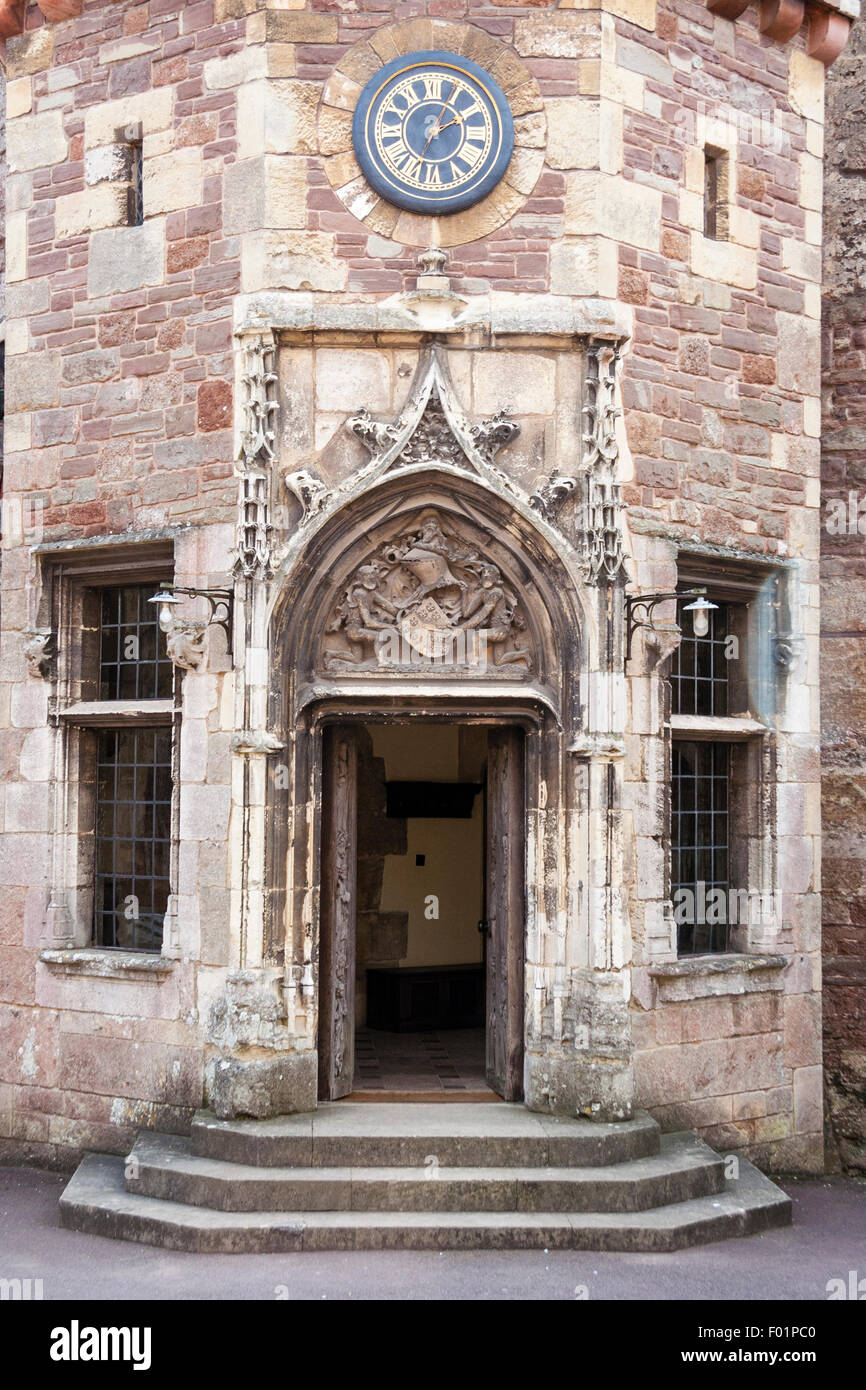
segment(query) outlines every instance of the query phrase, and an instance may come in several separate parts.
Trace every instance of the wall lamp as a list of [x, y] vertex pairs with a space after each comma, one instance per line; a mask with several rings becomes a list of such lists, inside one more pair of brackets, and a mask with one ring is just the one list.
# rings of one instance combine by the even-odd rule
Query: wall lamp
[[233, 592], [227, 589], [200, 589], [177, 586], [170, 583], [161, 583], [159, 592], [147, 601], [158, 606], [158, 620], [160, 629], [167, 634], [172, 630], [175, 620], [173, 613], [173, 606], [182, 603], [185, 597], [202, 597], [208, 601], [209, 609], [206, 626], [214, 625], [222, 628], [226, 638], [227, 654], [232, 656], [233, 622]]
[[692, 614], [694, 637], [705, 637], [709, 630], [709, 613], [719, 607], [706, 599], [706, 587], [682, 591], [668, 591], [626, 596], [626, 663], [631, 659], [632, 642], [635, 631], [639, 628], [654, 630], [653, 614], [656, 607], [663, 602], [691, 597], [694, 601], [686, 605], [681, 611]]

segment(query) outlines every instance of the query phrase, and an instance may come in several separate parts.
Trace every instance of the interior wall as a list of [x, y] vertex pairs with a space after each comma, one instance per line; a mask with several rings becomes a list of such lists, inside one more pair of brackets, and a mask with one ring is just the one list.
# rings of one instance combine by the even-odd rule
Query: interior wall
[[[398, 962], [401, 967], [446, 965], [481, 962], [484, 942], [476, 927], [483, 913], [483, 850], [484, 814], [482, 793], [474, 801], [472, 819], [410, 818], [407, 823], [405, 852], [385, 854], [379, 911], [384, 916], [408, 913], [407, 945]], [[417, 781], [482, 782], [486, 748], [485, 729], [421, 723], [370, 727], [373, 757], [383, 760], [385, 780]], [[423, 866], [415, 863], [418, 855], [425, 857]]]
[[[412, 818], [408, 820], [408, 853], [386, 857], [382, 896], [382, 910], [409, 911], [407, 954], [400, 962], [402, 967], [448, 965], [482, 961], [482, 937], [476, 926], [482, 915], [483, 796], [475, 797], [472, 819]], [[417, 855], [424, 855], [423, 867], [416, 864]]]

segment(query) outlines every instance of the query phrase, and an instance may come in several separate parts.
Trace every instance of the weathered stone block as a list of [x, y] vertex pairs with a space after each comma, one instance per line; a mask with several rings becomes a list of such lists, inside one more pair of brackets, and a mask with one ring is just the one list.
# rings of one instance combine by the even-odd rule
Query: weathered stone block
[[820, 389], [820, 325], [818, 321], [780, 312], [777, 317], [777, 363], [779, 384], [783, 389], [797, 391], [804, 395], [816, 396]]
[[60, 400], [60, 362], [58, 353], [43, 353], [11, 358], [6, 363], [6, 390], [5, 405], [8, 412], [33, 410], [58, 405]]
[[318, 1067], [317, 1053], [283, 1053], [272, 1058], [251, 1060], [215, 1056], [206, 1063], [206, 1092], [208, 1103], [218, 1118], [225, 1119], [247, 1116], [260, 1119], [274, 1116], [315, 1110], [317, 1103]]
[[168, 128], [172, 121], [174, 93], [171, 87], [167, 85], [90, 106], [85, 110], [85, 149], [115, 144], [117, 131], [131, 124], [140, 123], [145, 137]]
[[11, 37], [7, 42], [7, 78], [15, 78], [44, 71], [50, 67], [54, 52], [54, 30], [52, 25], [43, 24], [40, 28], [31, 29], [20, 35]]
[[316, 358], [316, 400], [318, 408], [325, 411], [343, 411], [353, 408], [352, 402], [363, 402], [370, 410], [387, 410], [391, 403], [390, 363], [386, 355], [377, 351], [327, 349], [318, 352]]
[[102, 230], [94, 233], [91, 238], [88, 274], [88, 288], [92, 298], [106, 297], [152, 285], [162, 284], [165, 277], [165, 228], [162, 219], [153, 218], [141, 226]]
[[55, 166], [64, 163], [67, 157], [67, 139], [64, 129], [62, 112], [58, 110], [48, 110], [35, 114], [22, 116], [9, 123], [7, 131], [7, 161], [10, 172]]
[[660, 190], [636, 182], [589, 172], [580, 172], [567, 175], [564, 227], [565, 233], [586, 236], [616, 234], [620, 241], [639, 248], [658, 251], [661, 231], [661, 215], [662, 195]]
[[57, 199], [55, 217], [55, 238], [59, 241], [93, 231], [114, 226], [124, 226], [128, 224], [130, 194], [129, 185], [117, 182], [98, 185]]
[[804, 117], [817, 122], [824, 122], [824, 108], [825, 69], [823, 63], [809, 57], [801, 50], [792, 49], [789, 54], [788, 91], [790, 101], [794, 110]]
[[552, 245], [550, 257], [550, 287], [553, 294], [594, 295], [615, 298], [618, 290], [618, 260], [616, 244], [600, 237], [588, 238], [562, 242]]
[[348, 276], [347, 262], [336, 255], [332, 237], [324, 233], [297, 230], [289, 239], [275, 232], [249, 233], [242, 248], [242, 283], [245, 291], [273, 288], [300, 289], [330, 291], [344, 289]]
[[246, 83], [238, 91], [238, 159], [248, 159], [264, 153], [291, 154], [313, 154], [318, 152], [316, 129], [316, 119], [320, 90], [319, 83], [286, 79]]
[[514, 354], [504, 355], [480, 353], [473, 355], [473, 396], [476, 412], [490, 415], [503, 408], [515, 414], [551, 414], [555, 409], [556, 370], [554, 358], [536, 354]]
[[599, 14], [556, 14], [547, 13], [526, 16], [515, 20], [514, 45], [517, 52], [524, 56], [551, 58], [592, 58], [601, 56], [601, 23]]
[[202, 154], [197, 148], [185, 148], [144, 161], [143, 182], [143, 203], [147, 217], [200, 205], [202, 201]]
[[7, 121], [12, 120], [31, 111], [33, 102], [32, 81], [28, 75], [8, 82], [6, 89], [6, 115]]
[[225, 173], [223, 201], [223, 228], [227, 236], [265, 228], [302, 230], [306, 224], [306, 168], [304, 159], [289, 156], [268, 155], [255, 159], [239, 161], [227, 168]]
[[706, 238], [700, 230], [692, 233], [691, 256], [691, 269], [694, 274], [743, 289], [754, 289], [757, 284], [757, 255], [755, 249], [727, 242]]

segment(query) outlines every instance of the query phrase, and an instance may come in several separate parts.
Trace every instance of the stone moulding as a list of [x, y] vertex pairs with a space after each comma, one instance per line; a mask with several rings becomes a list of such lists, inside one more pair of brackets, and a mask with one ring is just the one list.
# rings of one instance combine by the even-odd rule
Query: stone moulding
[[584, 435], [585, 453], [583, 464], [583, 536], [587, 581], [593, 584], [602, 584], [625, 578], [625, 554], [623, 538], [621, 489], [617, 480], [618, 448], [615, 426], [621, 411], [616, 407], [617, 370], [620, 359], [620, 345], [591, 340], [587, 349], [588, 364], [586, 386], [589, 399], [583, 409], [587, 425]]
[[192, 621], [176, 619], [171, 622], [166, 634], [167, 654], [174, 665], [180, 669], [195, 671], [201, 668], [205, 659], [205, 648], [207, 624], [201, 621]]
[[247, 756], [265, 756], [282, 751], [285, 747], [285, 743], [274, 735], [267, 731], [245, 730], [234, 735], [231, 743], [232, 751]]
[[107, 951], [92, 948], [72, 949], [56, 949], [48, 948], [40, 951], [39, 960], [54, 973], [75, 976], [83, 976], [117, 980], [133, 980], [138, 983], [159, 983], [171, 973], [174, 967], [174, 961], [160, 954], [139, 952]]
[[685, 957], [676, 961], [649, 966], [647, 971], [657, 987], [659, 1002], [686, 1001], [698, 998], [725, 995], [740, 995], [763, 991], [779, 992], [784, 989], [783, 973], [789, 963], [789, 958], [781, 955], [757, 955], [730, 953], [711, 957]]
[[502, 334], [562, 337], [593, 337], [624, 342], [633, 335], [633, 308], [625, 303], [593, 296], [537, 295], [529, 296], [500, 291], [463, 298], [454, 295], [455, 308], [442, 323], [435, 314], [426, 318], [423, 307], [425, 297], [414, 291], [380, 300], [344, 300], [307, 291], [273, 290], [238, 296], [235, 302], [235, 335], [275, 334], [281, 332], [428, 332], [463, 335], [470, 330], [492, 340]]

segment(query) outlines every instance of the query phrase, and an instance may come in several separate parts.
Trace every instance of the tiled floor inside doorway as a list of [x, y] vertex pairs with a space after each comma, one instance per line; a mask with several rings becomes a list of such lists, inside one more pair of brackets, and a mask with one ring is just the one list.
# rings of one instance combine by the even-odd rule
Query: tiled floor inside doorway
[[484, 1033], [482, 1029], [465, 1029], [404, 1033], [378, 1031], [364, 1028], [357, 1031], [355, 1049], [355, 1093], [377, 1092], [380, 1099], [388, 1097], [380, 1093], [423, 1093], [428, 1100], [432, 1094], [449, 1094], [453, 1099], [464, 1095], [496, 1097], [485, 1082]]

